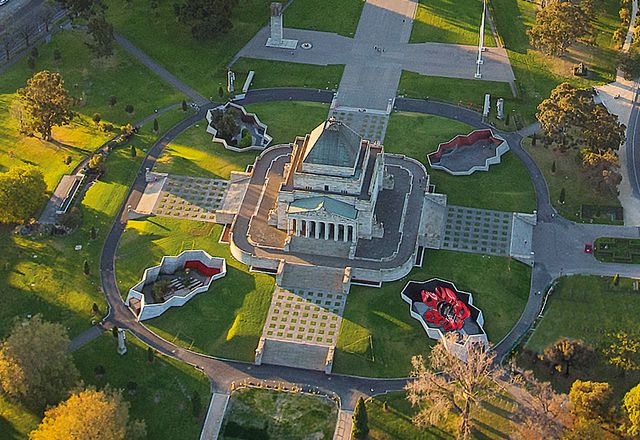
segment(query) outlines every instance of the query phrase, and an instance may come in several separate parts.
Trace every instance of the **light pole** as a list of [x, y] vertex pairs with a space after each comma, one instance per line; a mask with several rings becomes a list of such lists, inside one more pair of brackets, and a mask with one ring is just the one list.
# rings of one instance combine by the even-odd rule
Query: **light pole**
[[483, 9], [481, 22], [480, 29], [479, 41], [478, 52], [478, 57], [476, 62], [477, 66], [475, 75], [473, 76], [479, 80], [482, 76], [479, 66], [483, 64], [482, 53], [484, 49], [484, 30], [485, 26], [486, 6], [486, 0], [483, 0]]

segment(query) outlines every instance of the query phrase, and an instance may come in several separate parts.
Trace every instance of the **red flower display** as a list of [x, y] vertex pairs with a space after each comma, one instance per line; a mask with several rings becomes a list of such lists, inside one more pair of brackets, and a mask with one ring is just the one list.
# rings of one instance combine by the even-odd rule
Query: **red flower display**
[[470, 316], [470, 312], [467, 306], [459, 299], [454, 291], [446, 287], [435, 287], [435, 293], [423, 289], [421, 293], [422, 301], [429, 309], [423, 314], [424, 319], [429, 323], [441, 327], [446, 331], [454, 331], [461, 330], [466, 319]]

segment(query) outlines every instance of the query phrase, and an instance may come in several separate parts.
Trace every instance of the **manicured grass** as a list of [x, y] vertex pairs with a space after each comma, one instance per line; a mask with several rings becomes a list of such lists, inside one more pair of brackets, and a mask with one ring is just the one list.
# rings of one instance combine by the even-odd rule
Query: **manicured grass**
[[171, 341], [211, 355], [250, 361], [254, 359], [254, 351], [261, 335], [274, 287], [274, 278], [265, 274], [249, 273], [247, 268], [232, 257], [228, 246], [217, 242], [222, 230], [222, 226], [209, 223], [155, 217], [147, 220], [129, 222], [119, 246], [116, 272], [121, 295], [126, 296], [128, 289], [140, 279], [145, 268], [159, 263], [163, 255], [176, 255], [185, 249], [203, 249], [212, 255], [225, 258], [227, 263], [227, 276], [213, 283], [210, 291], [200, 294], [182, 307], [169, 309], [164, 315], [144, 323], [150, 328]]
[[[580, 221], [581, 204], [620, 207], [619, 199], [606, 196], [596, 191], [583, 172], [581, 162], [574, 149], [563, 153], [552, 147], [545, 147], [541, 141], [537, 141], [536, 146], [532, 146], [532, 141], [529, 137], [523, 141], [523, 145], [535, 161], [545, 177], [549, 190], [551, 202], [561, 215], [573, 221]], [[563, 204], [559, 202], [560, 194], [565, 187], [565, 199]], [[595, 218], [594, 222], [611, 222], [604, 218]], [[551, 172], [554, 161], [556, 165], [556, 172]]]
[[[75, 30], [65, 30], [55, 34], [51, 43], [39, 46], [35, 71], [46, 70], [59, 72], [65, 81], [65, 85], [73, 97], [81, 99], [81, 104], [73, 109], [89, 118], [95, 113], [99, 113], [104, 121], [120, 125], [138, 120], [158, 109], [180, 101], [184, 98], [177, 90], [157, 76], [116, 44], [114, 46], [114, 56], [104, 60], [95, 60], [85, 43], [87, 36], [86, 32]], [[26, 85], [26, 80], [35, 72], [27, 66], [25, 57], [0, 76], [0, 90], [11, 92]], [[135, 113], [131, 117], [125, 113], [126, 104], [133, 104]], [[52, 53], [56, 50], [60, 51], [62, 58], [59, 62], [54, 61]], [[108, 104], [111, 95], [117, 98], [117, 104], [112, 107]]]
[[308, 439], [332, 439], [337, 419], [337, 407], [335, 403], [327, 398], [302, 394], [297, 394], [259, 389], [248, 388], [235, 391], [231, 396], [225, 416], [221, 433], [221, 439], [250, 439], [265, 438], [297, 440]]
[[29, 432], [36, 428], [41, 419], [30, 412], [20, 404], [9, 400], [4, 396], [0, 394], [0, 431], [2, 440], [23, 440], [27, 438]]
[[[479, 0], [466, 0], [455, 2], [451, 0], [420, 0], [414, 20], [410, 42], [412, 43], [433, 42], [472, 45], [478, 46], [483, 3]], [[495, 46], [495, 42], [488, 23], [485, 25], [484, 46]]]
[[364, 0], [324, 0], [321, 2], [314, 0], [294, 0], [292, 4], [284, 11], [284, 26], [287, 27], [337, 33], [346, 36], [354, 36], [364, 3]]
[[[239, 153], [224, 149], [220, 144], [211, 142], [212, 136], [206, 132], [206, 121], [204, 120], [198, 124], [191, 127], [181, 134], [171, 143], [166, 147], [155, 168], [159, 172], [165, 172], [173, 174], [228, 179], [232, 171], [242, 171], [255, 160], [256, 152]], [[274, 137], [272, 145], [292, 142], [296, 136], [303, 136], [325, 120], [328, 110], [328, 106], [323, 104], [300, 102], [272, 102], [274, 103], [254, 104], [246, 106], [247, 111], [256, 113], [260, 120], [268, 125], [267, 133]], [[295, 120], [295, 124], [290, 123]]]
[[632, 289], [632, 279], [621, 279], [618, 287], [612, 287], [612, 278], [593, 276], [572, 276], [561, 278], [549, 299], [542, 319], [524, 348], [538, 353], [561, 337], [580, 339], [593, 346], [596, 353], [583, 368], [573, 368], [573, 373], [568, 377], [558, 374], [553, 374], [542, 365], [525, 362], [523, 366], [535, 368], [535, 372], [542, 378], [552, 381], [557, 388], [566, 393], [574, 379], [608, 381], [614, 388], [615, 394], [619, 396], [640, 381], [640, 372], [628, 373], [623, 376], [618, 370], [606, 364], [600, 353], [603, 347], [610, 341], [606, 333], [620, 330], [637, 331], [637, 318], [640, 311], [640, 295]]
[[[435, 186], [437, 192], [447, 194], [449, 204], [489, 209], [525, 212], [530, 212], [535, 209], [535, 195], [532, 183], [524, 165], [512, 153], [507, 153], [502, 158], [501, 164], [491, 166], [488, 172], [477, 172], [469, 176], [453, 176], [443, 171], [428, 169], [432, 182]], [[473, 128], [463, 123], [435, 116], [410, 113], [393, 113], [390, 120], [385, 140], [385, 148], [387, 152], [402, 153], [428, 164], [426, 155], [436, 150], [439, 143], [448, 141], [456, 135], [469, 133]]]
[[[405, 392], [394, 392], [375, 397], [366, 401], [366, 405], [370, 428], [369, 439], [377, 440], [413, 439], [417, 440], [454, 439], [457, 432], [456, 420], [451, 417], [436, 426], [420, 429], [412, 423], [411, 418], [418, 412], [406, 399]], [[508, 438], [512, 431], [510, 418], [514, 413], [514, 404], [507, 398], [503, 398], [488, 403], [484, 402], [477, 412], [477, 416], [472, 418], [475, 425], [473, 429], [471, 439], [503, 439]], [[387, 401], [387, 411], [383, 410], [382, 404]]]
[[373, 288], [353, 286], [349, 294], [339, 335], [333, 372], [372, 376], [400, 377], [409, 374], [411, 356], [419, 354], [427, 354], [434, 342], [428, 337], [418, 322], [409, 315], [409, 305], [401, 299], [400, 292], [408, 280], [422, 281], [437, 277], [453, 281], [459, 289], [472, 292], [475, 304], [482, 310], [485, 321], [484, 327], [491, 342], [496, 343], [502, 339], [517, 321], [525, 305], [530, 285], [530, 269], [523, 264], [500, 257], [490, 257], [467, 253], [427, 250], [422, 268], [416, 268], [405, 278], [396, 282], [384, 284], [382, 288]]
[[234, 8], [232, 17], [233, 29], [227, 34], [208, 41], [194, 39], [189, 28], [177, 22], [174, 10], [174, 2], [160, 2], [156, 9], [151, 9], [151, 3], [144, 0], [109, 0], [108, 19], [113, 23], [116, 30], [128, 38], [139, 48], [172, 73], [207, 97], [217, 96], [219, 85], [226, 89], [226, 65], [231, 59], [255, 34], [259, 29], [267, 24], [270, 16], [270, 0], [239, 0]]
[[241, 89], [250, 70], [256, 71], [250, 89], [282, 87], [300, 87], [337, 90], [345, 65], [329, 65], [323, 66], [286, 62], [245, 58], [240, 58], [233, 64], [232, 69], [236, 75], [236, 86]]
[[[97, 303], [102, 312], [106, 312], [106, 304], [99, 288], [99, 259], [103, 241], [117, 211], [141, 162], [143, 151], [158, 137], [144, 126], [142, 131], [132, 139], [139, 151], [137, 158], [131, 158], [129, 148], [125, 147], [114, 150], [107, 159], [105, 174], [89, 188], [80, 206], [83, 214], [83, 225], [68, 237], [26, 237], [15, 235], [5, 227], [0, 234], [0, 283], [3, 287], [0, 314], [0, 338], [4, 336], [11, 326], [14, 317], [40, 313], [48, 320], [61, 322], [68, 328], [71, 338], [88, 327], [92, 319], [101, 318], [92, 316], [92, 303]], [[159, 117], [161, 124], [171, 125], [171, 120], [184, 115], [170, 112]], [[82, 271], [84, 260], [90, 264], [90, 276], [85, 276]], [[90, 239], [91, 226], [97, 229], [96, 241]], [[83, 246], [80, 251], [73, 250], [77, 244]]]
[[[102, 387], [108, 384], [112, 387], [123, 389], [123, 396], [130, 404], [130, 420], [141, 419], [145, 421], [147, 429], [147, 439], [194, 439], [199, 437], [210, 395], [209, 382], [203, 374], [190, 366], [157, 353], [152, 363], [148, 362], [147, 346], [131, 335], [127, 335], [127, 353], [122, 356], [117, 354], [117, 342], [109, 332], [73, 354], [85, 384]], [[196, 393], [200, 396], [201, 412], [197, 418], [193, 416], [191, 398]], [[105, 369], [105, 375], [99, 379], [95, 375], [94, 370], [97, 365], [102, 365]], [[136, 392], [127, 391], [128, 382], [136, 382]]]

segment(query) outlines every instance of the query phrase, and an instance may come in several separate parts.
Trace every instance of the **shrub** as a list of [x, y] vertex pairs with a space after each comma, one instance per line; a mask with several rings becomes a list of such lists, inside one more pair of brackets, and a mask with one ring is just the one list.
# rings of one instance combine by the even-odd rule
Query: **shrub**
[[127, 124], [122, 126], [120, 130], [121, 134], [121, 135], [125, 140], [129, 140], [137, 131], [135, 127], [130, 124]]
[[117, 97], [115, 95], [111, 95], [109, 98], [108, 103], [112, 108], [117, 102]]
[[60, 222], [62, 225], [70, 229], [76, 229], [81, 225], [82, 221], [82, 217], [81, 210], [77, 207], [72, 207], [61, 217]]
[[182, 109], [182, 111], [186, 112], [187, 110], [187, 105], [186, 100], [182, 100], [182, 105], [181, 103]]
[[128, 104], [125, 106], [125, 110], [127, 114], [133, 114], [134, 110], [134, 106], [130, 104]]
[[88, 166], [92, 171], [97, 172], [103, 171], [104, 163], [104, 157], [100, 154], [94, 154], [89, 161]]
[[159, 124], [157, 119], [154, 119], [153, 126], [153, 128], [154, 132], [158, 132], [159, 130]]
[[94, 372], [95, 376], [99, 377], [104, 376], [104, 375], [106, 372], [105, 368], [103, 365], [99, 364], [94, 367]]
[[85, 275], [89, 275], [90, 273], [90, 266], [88, 261], [86, 260], [84, 260], [83, 267], [83, 272]]
[[95, 124], [99, 124], [101, 120], [101, 115], [99, 113], [95, 113], [92, 118], [92, 119]]
[[133, 145], [131, 145], [131, 157], [134, 158], [137, 156], [137, 152], [135, 146]]
[[107, 122], [101, 121], [99, 124], [99, 126], [100, 130], [106, 133], [111, 132], [112, 132], [114, 128], [113, 124]]
[[222, 98], [224, 94], [224, 90], [222, 86], [220, 86], [218, 90], [219, 97]]
[[71, 164], [72, 160], [72, 157], [70, 155], [66, 155], [64, 159], [64, 164], [67, 165]]
[[239, 143], [240, 148], [246, 148], [251, 146], [252, 144], [253, 139], [249, 131], [245, 129], [242, 130], [242, 135], [241, 139], [240, 144]]

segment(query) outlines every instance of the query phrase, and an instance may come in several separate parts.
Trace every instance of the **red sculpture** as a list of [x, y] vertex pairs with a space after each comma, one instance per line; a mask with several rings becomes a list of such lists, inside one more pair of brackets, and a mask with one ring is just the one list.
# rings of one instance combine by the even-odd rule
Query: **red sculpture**
[[462, 329], [465, 320], [470, 316], [470, 312], [468, 308], [462, 301], [458, 299], [454, 291], [445, 287], [435, 287], [435, 293], [423, 289], [421, 293], [423, 303], [429, 308], [423, 316], [426, 321], [437, 326], [441, 327], [446, 331], [454, 331]]

